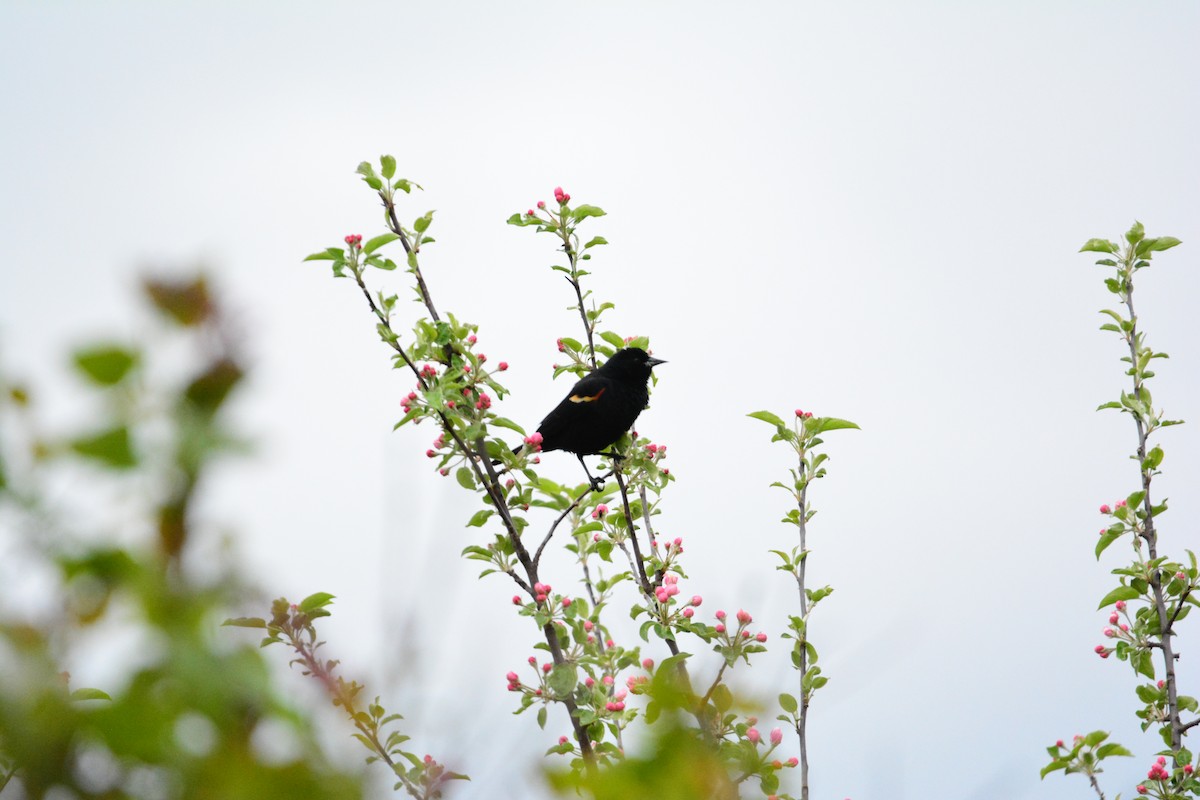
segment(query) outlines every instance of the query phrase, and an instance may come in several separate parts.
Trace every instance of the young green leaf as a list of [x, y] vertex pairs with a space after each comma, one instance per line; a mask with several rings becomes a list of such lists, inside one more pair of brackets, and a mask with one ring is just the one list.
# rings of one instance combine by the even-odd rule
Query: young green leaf
[[133, 368], [137, 363], [138, 359], [135, 353], [117, 346], [100, 346], [78, 351], [74, 354], [74, 365], [94, 383], [104, 386], [111, 386], [120, 382]]

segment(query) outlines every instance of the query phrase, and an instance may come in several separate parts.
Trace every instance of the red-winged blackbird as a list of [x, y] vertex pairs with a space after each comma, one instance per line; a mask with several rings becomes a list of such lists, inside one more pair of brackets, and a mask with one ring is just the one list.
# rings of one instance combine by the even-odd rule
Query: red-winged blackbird
[[614, 443], [630, 428], [647, 403], [649, 398], [647, 386], [653, 367], [666, 362], [650, 356], [640, 348], [628, 347], [617, 352], [603, 365], [577, 382], [564, 400], [544, 418], [537, 431], [542, 435], [541, 451], [561, 450], [573, 453], [578, 457], [593, 487], [597, 488], [597, 481], [588, 471], [582, 456], [599, 454]]

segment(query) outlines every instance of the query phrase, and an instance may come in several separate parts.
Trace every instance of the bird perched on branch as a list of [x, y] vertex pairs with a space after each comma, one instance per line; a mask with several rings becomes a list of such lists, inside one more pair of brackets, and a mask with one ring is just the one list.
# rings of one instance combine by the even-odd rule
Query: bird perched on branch
[[644, 349], [628, 347], [618, 351], [604, 364], [577, 382], [564, 400], [544, 418], [539, 427], [540, 442], [533, 436], [526, 443], [540, 444], [541, 451], [561, 450], [576, 454], [594, 490], [604, 484], [591, 476], [583, 459], [585, 455], [601, 454], [629, 430], [640, 413], [646, 406], [649, 396], [647, 386], [653, 367], [667, 362], [651, 357]]

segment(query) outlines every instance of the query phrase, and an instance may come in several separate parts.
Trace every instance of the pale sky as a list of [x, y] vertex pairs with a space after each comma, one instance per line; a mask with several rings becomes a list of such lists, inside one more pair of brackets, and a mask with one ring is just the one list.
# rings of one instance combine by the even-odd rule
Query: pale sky
[[[480, 324], [484, 353], [510, 362], [506, 415], [532, 427], [569, 387], [549, 380], [557, 336], [579, 334], [549, 238], [503, 224], [559, 186], [609, 213], [585, 229], [612, 243], [592, 261], [597, 298], [617, 303], [609, 321], [622, 335], [647, 334], [666, 365], [638, 429], [669, 446], [675, 475], [658, 528], [688, 546], [686, 592], [704, 594], [705, 610], [747, 608], [766, 624], [775, 648], [737, 679], [767, 697], [796, 686], [778, 635], [796, 598], [766, 550], [791, 545], [786, 496], [767, 486], [786, 475], [787, 455], [746, 412], [803, 408], [856, 421], [863, 430], [829, 435], [830, 477], [815, 485], [811, 580], [836, 587], [811, 629], [830, 683], [818, 696], [810, 723], [814, 797], [862, 800], [1044, 800], [1093, 796], [1083, 779], [1037, 778], [1049, 742], [1101, 727], [1138, 754], [1106, 772], [1106, 793], [1130, 792], [1159, 746], [1138, 731], [1131, 670], [1093, 655], [1105, 617], [1095, 610], [1126, 550], [1115, 546], [1099, 565], [1090, 553], [1102, 519], [1096, 509], [1135, 488], [1128, 418], [1092, 411], [1123, 388], [1119, 340], [1096, 329], [1110, 297], [1082, 242], [1119, 236], [1134, 220], [1184, 241], [1138, 277], [1138, 310], [1153, 347], [1170, 353], [1153, 386], [1156, 402], [1189, 424], [1163, 434], [1166, 550], [1200, 547], [1200, 342], [1193, 315], [1200, 288], [1200, 9], [1189, 3], [681, 3], [531, 4], [6, 2], [0, 9], [0, 229], [7, 253], [0, 284], [0, 352], [8, 368], [67, 393], [65, 349], [99, 330], [132, 337], [145, 328], [130, 302], [138, 273], [205, 264], [239, 318], [256, 371], [237, 404], [238, 423], [258, 441], [256, 457], [225, 470], [204, 499], [212, 521], [236, 528], [252, 574], [268, 596], [332, 592], [338, 599], [325, 628], [330, 650], [404, 715], [414, 746], [473, 776], [458, 798], [537, 797], [539, 754], [568, 727], [560, 709], [543, 732], [504, 689], [504, 674], [524, 662], [537, 635], [507, 604], [513, 587], [457, 556], [480, 532], [462, 527], [476, 501], [430, 469], [427, 427], [391, 432], [408, 379], [393, 373], [356, 288], [299, 259], [352, 233], [380, 233], [378, 206], [352, 170], [386, 152], [427, 191], [404, 201], [407, 218], [438, 209], [423, 266], [439, 307]], [[1180, 636], [1182, 691], [1200, 695], [1200, 629], [1189, 619]], [[544, 458], [546, 475], [574, 481], [579, 465], [561, 453]], [[715, 671], [714, 655], [691, 643], [695, 672]], [[103, 682], [103, 669], [79, 663], [72, 674]], [[376, 286], [402, 288], [400, 277], [375, 274]], [[552, 584], [574, 581], [564, 564]]]

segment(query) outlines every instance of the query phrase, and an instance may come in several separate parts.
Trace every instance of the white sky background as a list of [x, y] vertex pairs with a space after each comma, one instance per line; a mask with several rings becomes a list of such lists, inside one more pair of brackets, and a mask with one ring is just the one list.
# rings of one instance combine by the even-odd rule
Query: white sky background
[[[1164, 433], [1167, 549], [1200, 548], [1200, 340], [1194, 324], [1200, 203], [1200, 9], [1185, 3], [827, 4], [421, 4], [110, 4], [9, 2], [0, 7], [0, 229], [7, 257], [0, 271], [0, 351], [11, 369], [67, 392], [65, 349], [96, 331], [136, 335], [132, 287], [142, 270], [206, 264], [241, 317], [255, 369], [237, 412], [260, 445], [254, 460], [225, 470], [206, 498], [211, 519], [239, 526], [244, 554], [267, 594], [336, 593], [329, 648], [405, 715], [416, 746], [473, 775], [458, 797], [529, 798], [540, 752], [569, 727], [558, 709], [543, 733], [504, 690], [504, 673], [523, 664], [537, 635], [507, 605], [513, 587], [456, 556], [479, 532], [461, 527], [475, 506], [422, 455], [435, 433], [425, 427], [390, 433], [410, 380], [393, 372], [355, 286], [299, 259], [350, 234], [382, 232], [374, 197], [351, 172], [386, 151], [427, 191], [403, 202], [405, 218], [438, 209], [424, 268], [439, 307], [481, 324], [482, 351], [509, 362], [507, 415], [532, 427], [569, 387], [549, 380], [556, 336], [579, 334], [550, 238], [503, 224], [561, 184], [576, 199], [608, 210], [584, 230], [607, 237], [589, 282], [622, 335], [647, 334], [666, 365], [639, 430], [668, 445], [675, 483], [657, 527], [688, 547], [684, 593], [705, 595], [704, 612], [745, 607], [766, 624], [776, 648], [737, 675], [768, 696], [796, 686], [778, 635], [796, 597], [766, 549], [791, 545], [786, 496], [767, 485], [786, 474], [787, 454], [747, 412], [801, 408], [858, 421], [863, 431], [830, 434], [831, 476], [814, 486], [812, 580], [836, 586], [811, 630], [831, 682], [818, 697], [811, 722], [814, 797], [868, 800], [1091, 797], [1083, 779], [1037, 779], [1046, 743], [1094, 728], [1110, 729], [1139, 755], [1107, 772], [1110, 797], [1145, 775], [1158, 741], [1137, 731], [1130, 669], [1092, 654], [1105, 618], [1094, 609], [1125, 549], [1094, 563], [1098, 508], [1135, 488], [1128, 418], [1092, 412], [1122, 388], [1119, 340], [1096, 330], [1110, 297], [1080, 244], [1091, 236], [1118, 237], [1137, 216], [1150, 232], [1185, 240], [1139, 276], [1138, 310], [1153, 347], [1171, 353], [1154, 384], [1156, 402], [1190, 424]], [[1189, 619], [1181, 639], [1184, 692], [1200, 694], [1200, 629]], [[544, 458], [547, 475], [574, 481], [579, 465], [563, 454]], [[698, 674], [715, 670], [712, 654], [689, 642]], [[400, 276], [374, 273], [375, 284], [401, 288]], [[560, 568], [550, 582], [568, 590], [571, 574]]]

